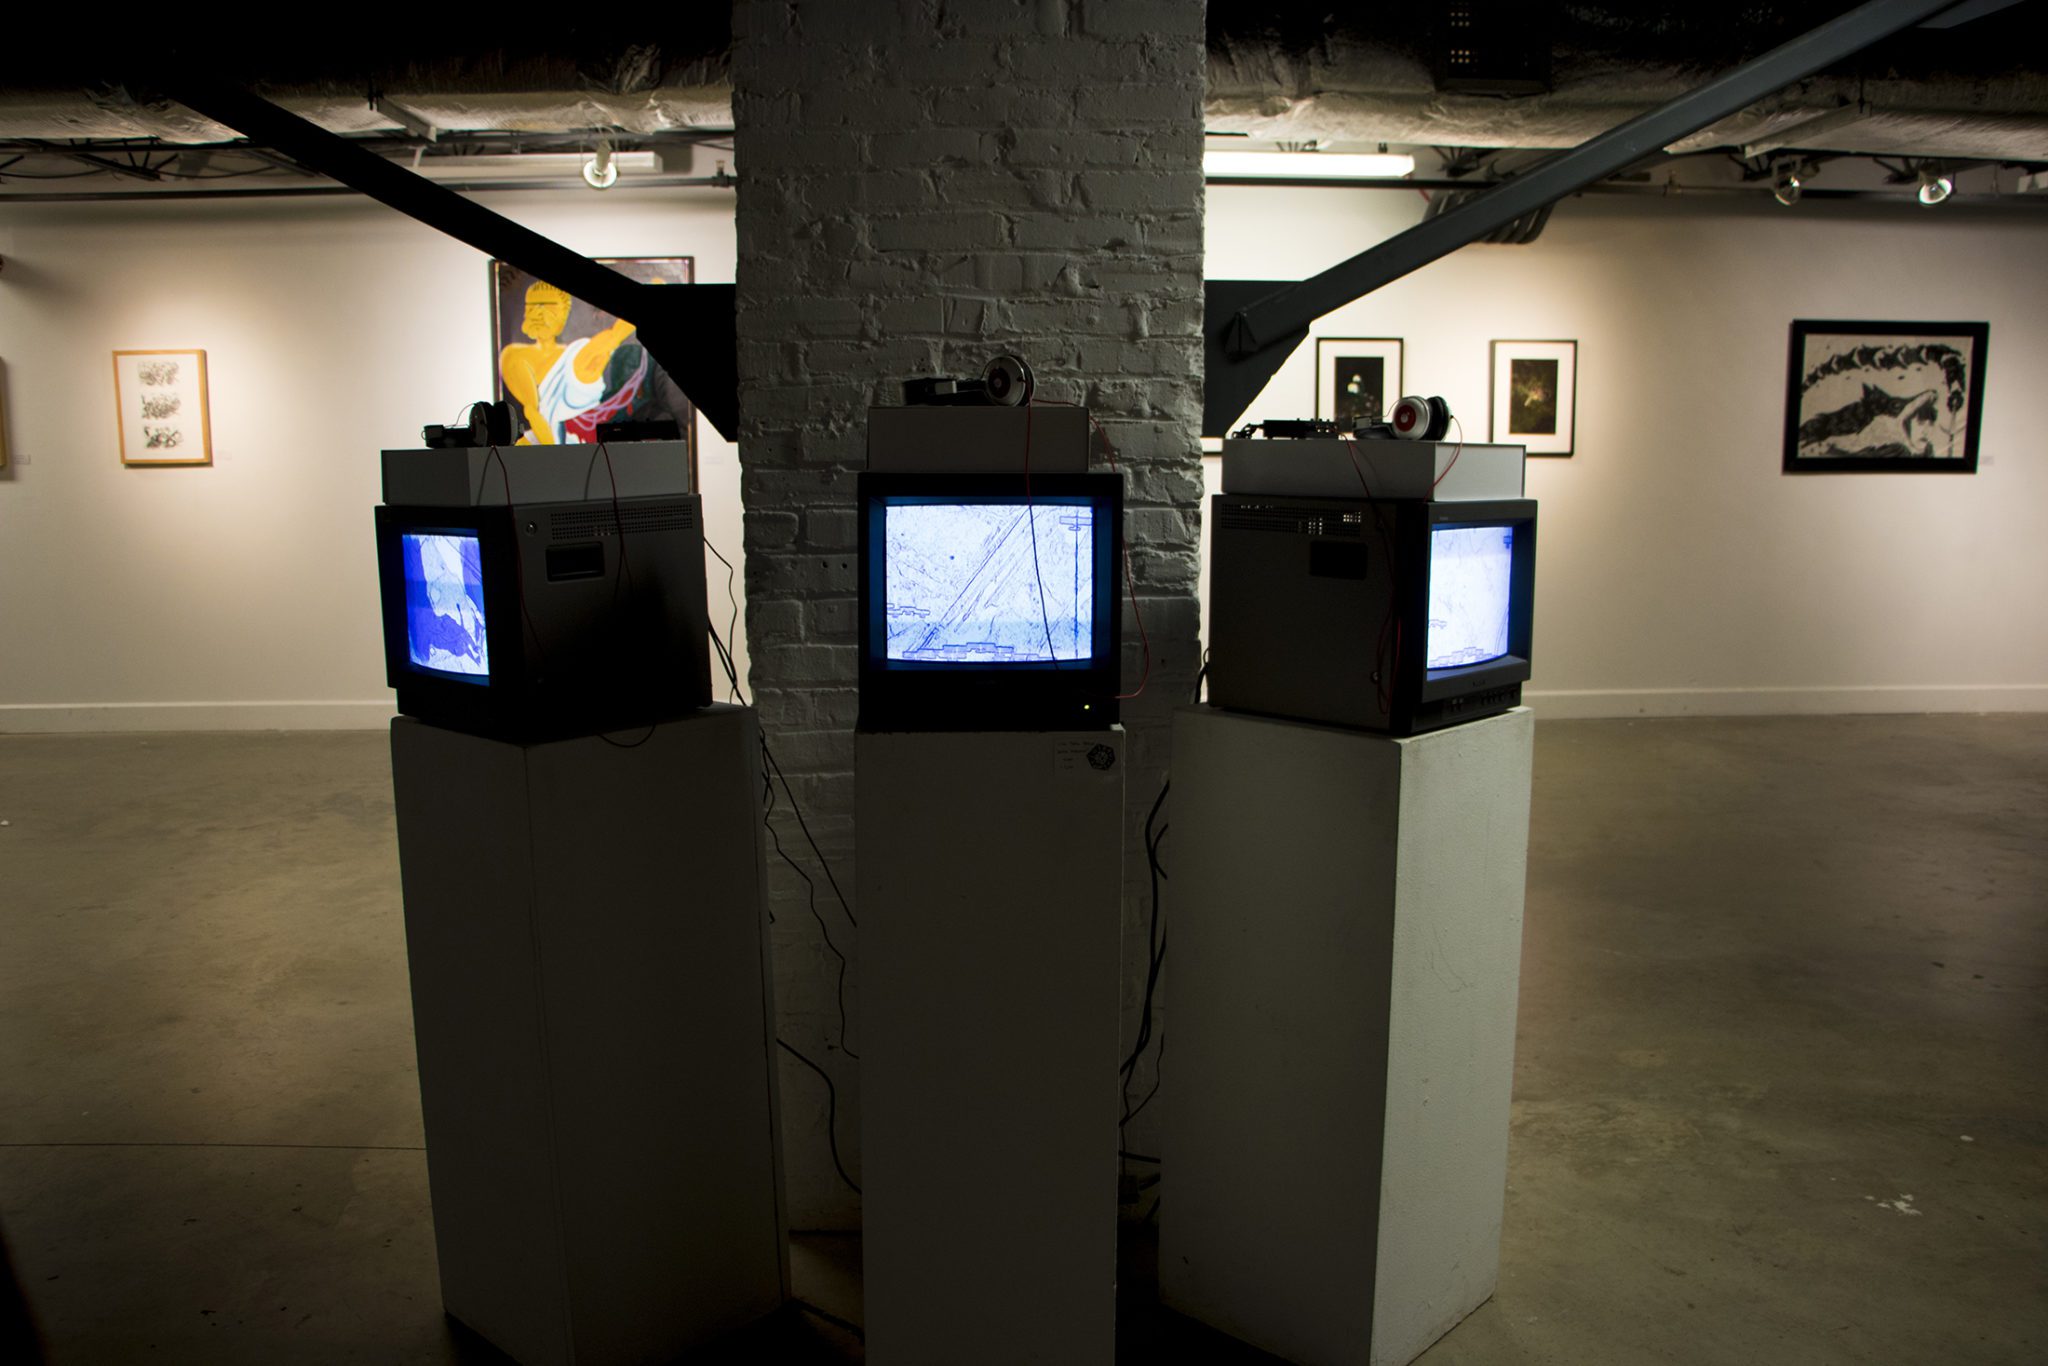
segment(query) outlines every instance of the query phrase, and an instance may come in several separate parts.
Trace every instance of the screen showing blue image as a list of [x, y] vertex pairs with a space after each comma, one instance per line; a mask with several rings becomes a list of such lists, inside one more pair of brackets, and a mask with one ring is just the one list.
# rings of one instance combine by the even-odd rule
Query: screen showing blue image
[[1508, 653], [1514, 537], [1513, 526], [1447, 527], [1434, 528], [1431, 540], [1426, 668], [1433, 670], [1477, 665]]
[[918, 502], [890, 503], [884, 508], [887, 659], [895, 661], [988, 665], [1082, 661], [1091, 658], [1094, 611], [1094, 507], [1087, 502], [1040, 499], [1030, 503]]
[[416, 667], [480, 683], [488, 683], [489, 666], [479, 537], [470, 534], [402, 533], [406, 623], [410, 662]]

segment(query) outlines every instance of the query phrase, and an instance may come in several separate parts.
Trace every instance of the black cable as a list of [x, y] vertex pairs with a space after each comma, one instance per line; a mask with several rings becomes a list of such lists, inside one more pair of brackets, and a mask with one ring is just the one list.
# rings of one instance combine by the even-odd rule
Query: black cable
[[1159, 884], [1164, 874], [1157, 857], [1157, 841], [1164, 838], [1164, 829], [1155, 838], [1152, 827], [1170, 791], [1170, 778], [1163, 786], [1145, 821], [1144, 834], [1151, 880], [1151, 899], [1147, 953], [1148, 969], [1147, 986], [1141, 1013], [1141, 1022], [1132, 1051], [1120, 1068], [1120, 1074], [1127, 1082], [1151, 1036], [1152, 1009], [1161, 949]]
[[1137, 1107], [1126, 1116], [1124, 1122], [1128, 1123], [1144, 1110], [1158, 1093], [1163, 1080], [1164, 1034], [1160, 1038], [1159, 1048], [1155, 1056], [1155, 1076], [1154, 1085]]
[[[734, 567], [706, 537], [704, 542], [707, 550], [728, 570], [728, 595], [732, 608], [726, 639], [737, 640], [737, 621], [740, 610], [736, 595]], [[726, 660], [726, 669], [731, 686], [730, 699], [738, 702], [740, 692], [736, 669], [728, 653]]]
[[849, 964], [847, 958], [834, 944], [826, 924], [815, 903], [815, 883], [783, 848], [771, 819], [774, 808], [774, 786], [770, 783], [766, 785], [766, 802], [762, 815], [762, 821], [769, 834], [774, 851], [805, 884], [808, 909], [818, 924], [824, 944], [838, 961], [837, 1002], [842, 1052], [857, 1061], [860, 1055], [852, 1050], [848, 1042], [848, 1018], [845, 1003], [845, 980]]
[[858, 929], [858, 923], [829, 863], [809, 830], [801, 809], [786, 778], [768, 749], [764, 737], [762, 746], [764, 755], [777, 780], [781, 782], [792, 811], [813, 854], [817, 859], [850, 925]]
[[828, 1093], [828, 1139], [833, 1163], [840, 1177], [856, 1195], [861, 1194], [861, 1188], [848, 1174], [840, 1156], [836, 1135], [836, 1122], [837, 1100], [836, 1086], [828, 1073], [824, 1069], [779, 1037], [775, 1040], [777, 1045], [789, 1053], [814, 1072], [825, 1082]]

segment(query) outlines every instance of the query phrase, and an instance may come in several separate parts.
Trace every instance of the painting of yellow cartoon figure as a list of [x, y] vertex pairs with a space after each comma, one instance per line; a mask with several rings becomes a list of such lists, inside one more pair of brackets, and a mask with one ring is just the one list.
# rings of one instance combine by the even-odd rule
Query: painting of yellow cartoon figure
[[[694, 411], [678, 386], [652, 359], [631, 324], [594, 307], [504, 261], [491, 262], [497, 398], [511, 404], [516, 440], [521, 444], [593, 443], [600, 423], [673, 419], [694, 453]], [[689, 284], [693, 279], [693, 257], [600, 258], [598, 262], [640, 282]]]

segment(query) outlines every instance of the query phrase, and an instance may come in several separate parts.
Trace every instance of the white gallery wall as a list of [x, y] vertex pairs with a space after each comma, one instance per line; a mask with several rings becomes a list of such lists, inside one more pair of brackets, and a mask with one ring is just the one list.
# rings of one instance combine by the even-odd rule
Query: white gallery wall
[[[2048, 211], [1870, 206], [1592, 196], [1564, 201], [1534, 245], [1469, 247], [1321, 320], [1319, 336], [1405, 339], [1405, 392], [1445, 396], [1470, 439], [1487, 438], [1490, 339], [1577, 339], [1577, 453], [1528, 461], [1528, 492], [1541, 503], [1533, 700], [1542, 716], [2048, 709], [2048, 444], [2040, 397], [2048, 350]], [[1780, 472], [1790, 323], [1795, 318], [1989, 322], [1990, 331], [1979, 474], [1786, 475]], [[1423, 201], [1415, 191], [1211, 186], [1206, 237], [1209, 278], [1301, 279], [1421, 220]], [[1279, 371], [1246, 419], [1311, 415], [1316, 382], [1313, 337]], [[1218, 490], [1219, 459], [1205, 459], [1211, 493]]]
[[[458, 420], [467, 403], [493, 395], [494, 362], [486, 256], [377, 204], [351, 197], [0, 206], [0, 391], [11, 461], [0, 473], [0, 730], [379, 726], [393, 711], [384, 676], [370, 510], [380, 499], [379, 450], [419, 444], [423, 424]], [[593, 191], [580, 189], [482, 196], [496, 210], [589, 255], [693, 255], [700, 281], [731, 282], [735, 247], [730, 190]], [[206, 350], [215, 465], [209, 468], [123, 468], [118, 455], [111, 352], [148, 347]], [[708, 537], [737, 564], [741, 529], [736, 452], [700, 419], [698, 437]], [[725, 571], [712, 561], [712, 599], [722, 634]]]
[[[1579, 344], [1576, 455], [1530, 462], [1529, 491], [1542, 501], [1535, 700], [1545, 715], [2048, 708], [2048, 457], [2033, 394], [2048, 357], [2048, 214], [1590, 197], [1564, 202], [1533, 246], [1468, 248], [1322, 320], [1320, 335], [1404, 338], [1407, 390], [1446, 396], [1473, 439], [1485, 436], [1491, 338], [1575, 338]], [[381, 725], [391, 711], [382, 671], [369, 509], [378, 500], [377, 454], [491, 392], [491, 342], [485, 257], [378, 205], [343, 198], [0, 206], [0, 389], [12, 462], [0, 475], [0, 729]], [[1794, 317], [1988, 321], [1991, 333], [1978, 475], [1783, 475], [1780, 467], [1788, 324]], [[1212, 278], [1299, 278], [1419, 221], [1421, 196], [1402, 191], [1211, 187], [1207, 268]], [[492, 207], [591, 255], [695, 255], [701, 280], [731, 280], [735, 247], [729, 191], [573, 192], [489, 196]], [[216, 466], [197, 469], [123, 469], [117, 455], [111, 351], [153, 346], [207, 349]], [[735, 452], [699, 422], [708, 532], [730, 558], [741, 541]], [[1309, 414], [1314, 401], [1312, 343], [1290, 358], [1249, 416]]]

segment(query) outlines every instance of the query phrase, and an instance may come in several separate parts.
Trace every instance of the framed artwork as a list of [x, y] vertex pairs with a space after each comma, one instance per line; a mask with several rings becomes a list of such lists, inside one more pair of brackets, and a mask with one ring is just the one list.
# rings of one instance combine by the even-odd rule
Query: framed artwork
[[[516, 443], [527, 444], [593, 442], [600, 423], [673, 419], [689, 448], [693, 486], [697, 472], [693, 406], [638, 340], [633, 325], [588, 304], [504, 261], [491, 261], [493, 364], [497, 398], [511, 405]], [[692, 257], [598, 258], [599, 262], [645, 284], [692, 284], [695, 275]]]
[[1490, 408], [1491, 442], [1524, 446], [1528, 455], [1571, 456], [1574, 449], [1576, 366], [1576, 340], [1496, 340], [1491, 343], [1492, 374]]
[[1403, 393], [1403, 342], [1399, 339], [1317, 338], [1318, 385], [1315, 417], [1334, 419], [1345, 425], [1360, 420], [1379, 421]]
[[205, 352], [197, 349], [119, 350], [113, 353], [121, 459], [126, 466], [200, 466], [212, 464]]
[[1786, 472], [1976, 472], [1989, 324], [1797, 320], [1791, 326], [1783, 467]]

